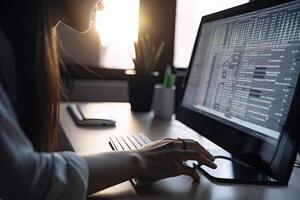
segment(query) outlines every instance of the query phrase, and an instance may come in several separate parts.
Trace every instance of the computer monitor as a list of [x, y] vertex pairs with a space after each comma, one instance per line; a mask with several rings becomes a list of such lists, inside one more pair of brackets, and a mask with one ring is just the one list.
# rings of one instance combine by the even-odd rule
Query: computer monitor
[[211, 179], [218, 181], [261, 184], [287, 184], [294, 164], [299, 141], [300, 121], [300, 101], [299, 82], [300, 60], [300, 0], [290, 1], [286, 0], [274, 1], [261, 1], [252, 2], [227, 10], [203, 17], [200, 26], [194, 48], [185, 85], [183, 100], [176, 114], [176, 118], [230, 153], [232, 157], [218, 156], [216, 161], [220, 165], [216, 171], [203, 167], [199, 169]]

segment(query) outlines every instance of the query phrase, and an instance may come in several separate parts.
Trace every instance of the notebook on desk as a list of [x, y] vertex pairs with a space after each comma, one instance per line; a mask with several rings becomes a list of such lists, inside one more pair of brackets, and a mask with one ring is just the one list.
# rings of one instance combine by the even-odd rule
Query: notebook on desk
[[87, 105], [83, 104], [69, 104], [67, 108], [76, 125], [81, 126], [115, 126], [116, 122], [116, 121], [110, 118], [106, 111], [101, 112], [101, 110], [96, 110]]

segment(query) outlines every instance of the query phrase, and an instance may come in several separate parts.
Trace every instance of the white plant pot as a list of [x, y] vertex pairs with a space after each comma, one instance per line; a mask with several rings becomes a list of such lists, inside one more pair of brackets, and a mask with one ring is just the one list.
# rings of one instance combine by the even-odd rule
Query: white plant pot
[[174, 86], [171, 88], [167, 88], [160, 84], [156, 84], [155, 87], [153, 103], [153, 108], [155, 116], [155, 117], [163, 119], [171, 119], [174, 113], [175, 93], [175, 86]]

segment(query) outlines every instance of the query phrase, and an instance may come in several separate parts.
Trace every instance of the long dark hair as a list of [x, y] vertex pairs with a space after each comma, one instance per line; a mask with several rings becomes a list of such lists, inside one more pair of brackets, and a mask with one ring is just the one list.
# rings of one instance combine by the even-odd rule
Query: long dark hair
[[0, 22], [1, 28], [10, 42], [13, 48], [16, 62], [17, 80], [17, 102], [15, 107], [20, 125], [30, 140], [37, 151], [53, 151], [57, 149], [59, 104], [62, 88], [56, 41], [56, 35], [55, 30], [51, 28], [51, 24], [49, 16], [49, 2], [54, 0], [1, 0], [0, 7], [1, 17]]

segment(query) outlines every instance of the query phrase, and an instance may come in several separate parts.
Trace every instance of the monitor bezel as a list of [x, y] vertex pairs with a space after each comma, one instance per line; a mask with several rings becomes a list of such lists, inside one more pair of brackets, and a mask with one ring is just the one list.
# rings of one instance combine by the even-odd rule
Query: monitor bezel
[[[268, 173], [282, 182], [288, 182], [292, 170], [299, 144], [299, 137], [296, 130], [300, 130], [300, 126], [298, 122], [300, 121], [300, 105], [295, 102], [300, 102], [299, 85], [299, 76], [298, 78], [297, 85], [291, 105], [289, 113], [287, 118], [286, 125], [278, 140], [277, 145], [274, 145], [250, 135], [230, 126], [189, 109], [182, 105], [183, 97], [179, 107], [176, 112], [176, 119], [182, 122], [200, 134], [221, 147], [235, 156], [256, 155], [262, 160], [263, 166], [269, 169], [265, 169]], [[203, 17], [200, 24], [197, 35], [188, 69], [188, 72], [183, 86], [184, 90], [183, 94], [185, 94], [186, 88], [189, 78], [194, 57], [198, 44], [203, 24], [209, 22], [239, 15], [271, 7], [289, 2], [296, 1], [294, 0], [286, 0], [262, 1], [264, 0], [251, 2]], [[285, 156], [282, 156], [282, 152], [285, 152]], [[222, 131], [222, 135], [218, 134]], [[199, 124], [203, 124], [200, 127]]]

